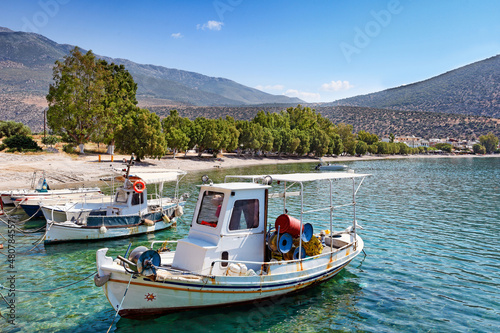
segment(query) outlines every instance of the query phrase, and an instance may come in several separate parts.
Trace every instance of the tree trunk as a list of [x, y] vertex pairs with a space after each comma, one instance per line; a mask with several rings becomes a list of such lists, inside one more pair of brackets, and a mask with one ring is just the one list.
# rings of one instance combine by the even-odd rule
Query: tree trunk
[[105, 152], [109, 155], [114, 155], [114, 151], [115, 147], [113, 144], [109, 144], [107, 147], [107, 152]]

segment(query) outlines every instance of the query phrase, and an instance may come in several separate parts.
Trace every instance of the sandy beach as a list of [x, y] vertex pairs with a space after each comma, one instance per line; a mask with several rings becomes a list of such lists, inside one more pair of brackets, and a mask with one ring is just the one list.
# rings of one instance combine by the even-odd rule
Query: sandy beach
[[[35, 171], [40, 175], [45, 171], [47, 179], [52, 188], [60, 188], [71, 187], [77, 184], [82, 184], [96, 182], [101, 178], [112, 174], [111, 168], [124, 168], [123, 158], [131, 158], [127, 155], [114, 155], [111, 163], [111, 155], [101, 155], [101, 162], [99, 162], [99, 154], [70, 155], [65, 153], [43, 153], [21, 154], [0, 153], [0, 191], [25, 188], [29, 188]], [[188, 172], [195, 171], [211, 170], [215, 167], [227, 168], [242, 167], [255, 165], [318, 162], [318, 158], [310, 157], [257, 157], [243, 156], [237, 157], [233, 154], [225, 154], [220, 162], [207, 154], [199, 158], [196, 154], [190, 154], [186, 157], [182, 153], [174, 159], [171, 155], [158, 160], [147, 158], [136, 164], [137, 167], [144, 167], [150, 169], [180, 169]], [[324, 162], [341, 163], [346, 161], [373, 160], [403, 158], [440, 158], [444, 157], [459, 158], [463, 156], [452, 155], [440, 156], [424, 155], [413, 155], [407, 156], [392, 155], [388, 156], [372, 156], [354, 157], [350, 156], [332, 157], [322, 157]], [[464, 158], [472, 156], [468, 155]]]

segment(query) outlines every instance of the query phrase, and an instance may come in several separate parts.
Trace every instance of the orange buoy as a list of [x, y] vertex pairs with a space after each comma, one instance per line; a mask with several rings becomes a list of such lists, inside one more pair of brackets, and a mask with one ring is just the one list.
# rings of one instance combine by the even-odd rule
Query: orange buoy
[[138, 180], [134, 182], [133, 188], [136, 193], [141, 193], [145, 190], [146, 186], [145, 182], [142, 180]]

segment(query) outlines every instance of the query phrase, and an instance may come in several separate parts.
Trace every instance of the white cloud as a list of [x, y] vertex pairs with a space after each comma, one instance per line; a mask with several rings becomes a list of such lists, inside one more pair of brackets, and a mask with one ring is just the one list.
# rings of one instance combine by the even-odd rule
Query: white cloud
[[318, 101], [321, 97], [319, 93], [304, 92], [296, 90], [297, 89], [289, 89], [283, 94], [290, 97], [297, 97], [304, 100], [308, 102], [311, 102]]
[[268, 91], [280, 91], [284, 90], [284, 86], [282, 85], [276, 84], [278, 85], [267, 85], [265, 86], [261, 85], [257, 85], [255, 88], [259, 90]]
[[325, 91], [333, 91], [348, 90], [355, 87], [352, 85], [347, 81], [343, 81], [337, 80], [339, 81], [331, 81], [330, 83], [326, 83], [322, 84], [321, 89]]
[[198, 24], [197, 27], [198, 31], [199, 29], [204, 30], [208, 29], [210, 30], [219, 31], [222, 29], [223, 23], [218, 21], [209, 20], [208, 22], [203, 24], [203, 25]]
[[179, 32], [180, 33], [172, 33], [171, 36], [172, 37], [176, 39], [185, 37]]

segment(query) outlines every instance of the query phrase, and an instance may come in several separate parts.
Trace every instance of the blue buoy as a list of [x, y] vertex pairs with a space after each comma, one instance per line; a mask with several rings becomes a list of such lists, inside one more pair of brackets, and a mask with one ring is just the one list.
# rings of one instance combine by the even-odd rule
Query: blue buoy
[[308, 242], [312, 239], [313, 233], [313, 228], [312, 224], [308, 223], [305, 223], [303, 227], [302, 238], [303, 242]]
[[278, 247], [280, 252], [284, 254], [289, 252], [291, 249], [293, 244], [293, 240], [292, 236], [288, 233], [284, 233], [279, 236]]
[[301, 259], [306, 257], [306, 252], [304, 248], [305, 247], [296, 247], [294, 253], [293, 258], [294, 260], [299, 259], [299, 254]]

